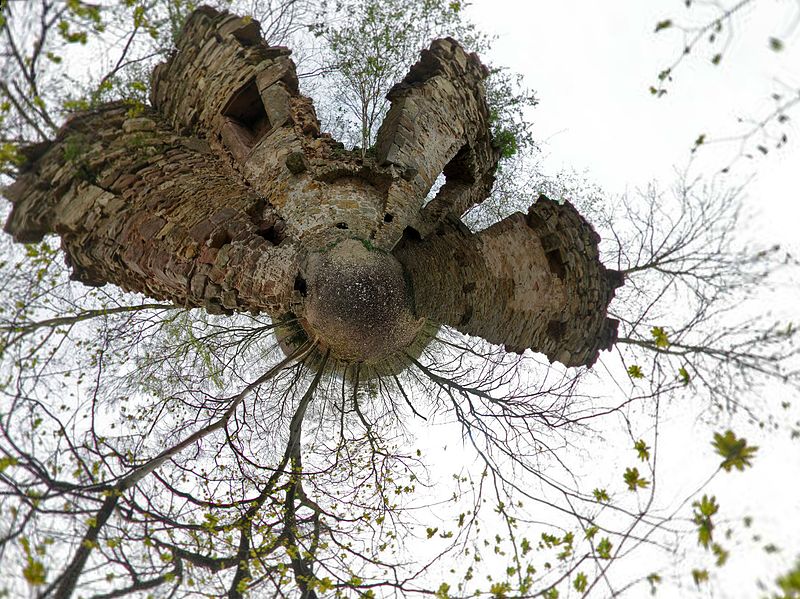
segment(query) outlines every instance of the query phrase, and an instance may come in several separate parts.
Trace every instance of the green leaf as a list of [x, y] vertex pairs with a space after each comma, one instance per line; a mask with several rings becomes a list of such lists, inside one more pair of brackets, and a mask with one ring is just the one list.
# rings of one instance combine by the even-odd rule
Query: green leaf
[[714, 66], [719, 65], [721, 60], [722, 56], [719, 52], [712, 57], [711, 62]]
[[712, 445], [718, 454], [724, 458], [720, 465], [725, 471], [729, 472], [734, 468], [742, 472], [746, 467], [752, 466], [752, 459], [758, 450], [758, 446], [748, 446], [745, 438], [738, 438], [731, 430], [727, 430], [724, 434], [715, 433]]
[[639, 488], [646, 488], [650, 483], [645, 478], [641, 478], [637, 468], [627, 468], [623, 477], [627, 486], [630, 491], [635, 491]]
[[46, 580], [46, 571], [43, 563], [28, 556], [26, 565], [23, 569], [23, 576], [28, 583], [33, 586], [39, 586], [45, 584]]
[[707, 570], [703, 569], [702, 570], [698, 569], [692, 569], [692, 576], [695, 583], [698, 587], [702, 582], [707, 582], [709, 578], [709, 574]]
[[698, 543], [702, 546], [707, 549], [711, 543], [714, 526], [712, 518], [719, 510], [719, 506], [714, 495], [710, 497], [704, 494], [701, 500], [693, 502], [694, 514], [693, 520], [698, 526]]
[[655, 31], [653, 32], [657, 33], [661, 31], [672, 27], [673, 23], [671, 19], [667, 19], [658, 22], [655, 27]]
[[693, 506], [697, 507], [701, 515], [706, 516], [712, 516], [717, 513], [719, 509], [719, 505], [717, 504], [715, 496], [713, 496], [710, 498], [706, 495], [704, 495], [700, 502], [694, 502]]
[[501, 583], [495, 583], [491, 585], [490, 590], [494, 599], [504, 599], [509, 596], [507, 594], [511, 589], [511, 585], [507, 582], [503, 582]]
[[634, 443], [634, 448], [637, 452], [638, 456], [641, 461], [647, 461], [650, 457], [650, 447], [646, 445], [644, 440], [640, 439]]
[[502, 128], [494, 131], [493, 134], [492, 144], [499, 149], [501, 158], [507, 159], [510, 158], [516, 154], [518, 150], [518, 143], [516, 137], [512, 131], [506, 128]]
[[640, 366], [636, 365], [631, 365], [627, 370], [628, 375], [633, 379], [641, 379], [645, 377], [642, 371]]
[[681, 381], [684, 385], [688, 385], [691, 379], [687, 369], [685, 367], [681, 367], [678, 372], [679, 377]]
[[800, 596], [800, 560], [798, 560], [793, 569], [777, 579], [776, 582], [786, 598], [795, 598]]
[[696, 151], [697, 148], [705, 143], [706, 138], [706, 134], [700, 134], [697, 138], [694, 143], [694, 147], [692, 148], [692, 152]]
[[661, 348], [665, 348], [669, 347], [670, 343], [666, 332], [663, 327], [653, 327], [651, 330], [651, 334], [655, 342], [656, 347]]
[[783, 41], [775, 37], [771, 37], [769, 40], [769, 46], [772, 51], [778, 52], [784, 50], [784, 45]]
[[8, 142], [0, 143], [0, 166], [7, 165], [20, 165], [24, 163], [25, 159], [19, 152], [16, 144]]
[[576, 576], [573, 582], [573, 586], [578, 593], [584, 593], [588, 585], [588, 581], [587, 577], [583, 572], [579, 572]]
[[596, 547], [598, 556], [602, 559], [610, 559], [613, 546], [608, 537], [603, 537]]
[[18, 460], [13, 457], [8, 456], [0, 458], [0, 472], [2, 472], [9, 467], [18, 465]]
[[657, 573], [652, 573], [648, 575], [646, 579], [650, 586], [651, 595], [655, 595], [657, 590], [656, 585], [662, 582], [661, 576]]
[[715, 542], [711, 547], [712, 553], [715, 555], [716, 559], [715, 563], [717, 567], [722, 567], [727, 561], [731, 553]]
[[596, 501], [603, 503], [610, 503], [610, 497], [605, 489], [600, 489], [596, 488], [593, 490], [593, 494]]

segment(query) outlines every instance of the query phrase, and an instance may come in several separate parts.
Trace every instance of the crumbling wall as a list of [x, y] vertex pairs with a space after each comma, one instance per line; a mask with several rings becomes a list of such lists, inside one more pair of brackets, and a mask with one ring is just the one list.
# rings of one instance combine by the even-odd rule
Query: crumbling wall
[[285, 226], [279, 216], [250, 189], [231, 180], [219, 160], [201, 139], [177, 135], [157, 114], [147, 110], [142, 116], [130, 117], [127, 105], [112, 105], [98, 111], [73, 116], [46, 153], [4, 193], [16, 203], [5, 229], [20, 241], [38, 241], [47, 232], [58, 233], [74, 278], [91, 286], [111, 282], [125, 289], [188, 306], [204, 306], [210, 311], [275, 309], [288, 303], [297, 266], [297, 248], [290, 243], [280, 244]]
[[[490, 194], [499, 153], [492, 144], [483, 85], [487, 70], [452, 39], [436, 40], [389, 95], [392, 106], [379, 132], [377, 147], [365, 156], [348, 150], [320, 130], [311, 101], [299, 94], [295, 69], [286, 48], [270, 48], [262, 41], [256, 22], [204, 7], [190, 17], [169, 60], [153, 71], [152, 108], [110, 104], [72, 117], [51, 144], [37, 147], [23, 173], [5, 193], [15, 204], [6, 228], [20, 241], [34, 241], [49, 233], [59, 234], [75, 278], [93, 286], [108, 283], [182, 305], [203, 306], [210, 311], [265, 310], [278, 317], [289, 313], [305, 324], [308, 338], [359, 338], [342, 356], [379, 362], [381, 351], [396, 356], [411, 345], [425, 318], [434, 325], [446, 324], [517, 352], [530, 348], [568, 365], [592, 364], [599, 350], [613, 343], [617, 325], [604, 314], [619, 280], [599, 262], [596, 235], [570, 204], [559, 205], [541, 197], [525, 215], [516, 214], [475, 235], [466, 229], [458, 216]], [[372, 288], [376, 303], [382, 301], [381, 281], [391, 281], [393, 306], [356, 308], [338, 295]], [[318, 259], [341, 244], [359, 248], [359, 267], [363, 280], [341, 268], [349, 262]], [[447, 181], [435, 198], [423, 209], [424, 198], [440, 172]], [[358, 312], [389, 315], [382, 331], [376, 320], [358, 319]], [[314, 301], [314, 320], [304, 313]], [[342, 326], [321, 322], [340, 317]], [[349, 285], [335, 289], [340, 278]]]
[[591, 227], [569, 203], [559, 204], [541, 196], [526, 214], [516, 213], [476, 235], [471, 234], [460, 222], [452, 220], [442, 224], [434, 234], [424, 240], [408, 240], [399, 247], [396, 254], [412, 280], [416, 309], [436, 322], [449, 325], [467, 334], [478, 336], [518, 353], [531, 349], [568, 366], [592, 365], [601, 349], [610, 348], [616, 338], [617, 321], [606, 318], [605, 309], [621, 281], [617, 272], [606, 270], [599, 261], [597, 245], [599, 239]]
[[[392, 88], [387, 97], [391, 102], [391, 107], [377, 135], [376, 152], [378, 164], [392, 166], [401, 172], [401, 178], [394, 181], [387, 194], [385, 211], [395, 216], [394, 223], [378, 232], [378, 243], [392, 246], [400, 240], [405, 227], [411, 226], [425, 237], [447, 216], [459, 217], [472, 206], [483, 201], [490, 194], [500, 151], [492, 144], [489, 125], [490, 115], [486, 101], [483, 83], [489, 72], [475, 54], [467, 54], [455, 40], [448, 38], [434, 41], [429, 49], [423, 50], [419, 61], [412, 66], [407, 76]], [[445, 176], [446, 182], [432, 201], [421, 211], [423, 202], [440, 173]]]

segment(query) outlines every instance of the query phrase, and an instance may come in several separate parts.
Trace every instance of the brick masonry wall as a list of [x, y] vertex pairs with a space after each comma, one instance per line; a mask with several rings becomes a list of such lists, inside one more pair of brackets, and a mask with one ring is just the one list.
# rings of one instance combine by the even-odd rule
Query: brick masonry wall
[[617, 321], [606, 318], [605, 309], [621, 280], [616, 272], [605, 269], [598, 259], [597, 235], [570, 204], [559, 204], [541, 196], [525, 215], [516, 213], [474, 236], [458, 221], [445, 222], [433, 235], [422, 241], [410, 241], [398, 248], [397, 255], [412, 280], [416, 310], [437, 322], [447, 324], [467, 334], [479, 336], [518, 354], [529, 348], [567, 366], [591, 365], [597, 360], [599, 350], [611, 348], [616, 338]]
[[151, 110], [131, 119], [126, 105], [112, 105], [95, 112], [74, 116], [62, 129], [56, 141], [31, 170], [21, 176], [5, 193], [16, 202], [5, 229], [21, 241], [36, 241], [49, 231], [59, 234], [74, 278], [92, 286], [113, 283], [125, 289], [188, 306], [202, 306], [215, 313], [231, 310], [274, 310], [288, 303], [298, 262], [297, 247], [288, 242], [278, 246], [263, 235], [279, 234], [283, 223], [274, 210], [244, 185], [231, 181], [222, 165], [202, 140], [178, 135]]
[[[330, 260], [313, 258], [357, 239], [360, 272], [368, 273], [377, 299], [380, 285], [398, 287], [391, 295], [397, 305], [374, 313], [393, 315], [382, 333], [375, 317], [361, 332], [350, 308], [341, 315], [351, 329], [330, 328], [328, 338], [343, 338], [352, 333], [371, 358], [405, 348], [424, 319], [450, 325], [518, 352], [530, 347], [568, 365], [592, 364], [600, 348], [611, 346], [617, 327], [604, 315], [618, 280], [599, 263], [596, 234], [572, 207], [540, 199], [525, 215], [515, 214], [475, 236], [459, 220], [460, 215], [490, 194], [499, 151], [492, 145], [483, 82], [488, 70], [451, 39], [436, 40], [389, 95], [392, 106], [378, 134], [377, 146], [365, 155], [349, 150], [321, 131], [311, 101], [299, 93], [295, 67], [286, 48], [265, 46], [256, 22], [204, 7], [193, 13], [180, 36], [175, 53], [153, 72], [151, 104], [134, 116], [125, 105], [111, 104], [71, 117], [50, 145], [42, 148], [5, 195], [15, 204], [6, 228], [20, 241], [34, 241], [49, 233], [59, 234], [75, 279], [94, 285], [109, 283], [183, 305], [205, 307], [208, 311], [265, 310], [274, 316], [292, 313], [309, 325], [308, 336], [324, 336], [318, 318], [304, 319], [307, 298], [315, 298], [314, 314], [336, 319], [319, 300], [337, 295], [336, 276], [320, 271]], [[423, 209], [425, 197], [440, 172], [447, 183]], [[403, 290], [395, 266], [398, 258], [413, 289]], [[375, 334], [396, 340], [394, 348], [367, 339]], [[362, 282], [348, 279], [351, 289], [363, 289]]]

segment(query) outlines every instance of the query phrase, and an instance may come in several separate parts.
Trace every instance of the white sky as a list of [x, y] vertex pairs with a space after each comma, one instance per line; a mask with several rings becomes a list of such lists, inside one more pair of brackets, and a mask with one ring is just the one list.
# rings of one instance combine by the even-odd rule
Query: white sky
[[[672, 61], [682, 45], [679, 32], [652, 33], [656, 22], [669, 16], [678, 20], [684, 13], [683, 0], [607, 0], [475, 0], [469, 14], [485, 31], [499, 35], [489, 60], [524, 74], [527, 85], [536, 91], [541, 104], [529, 114], [543, 149], [545, 168], [555, 172], [565, 168], [586, 172], [587, 179], [616, 194], [643, 186], [655, 179], [667, 186], [675, 177], [675, 170], [688, 166], [690, 145], [700, 132], [722, 137], [736, 133], [736, 116], [760, 114], [770, 107], [769, 94], [780, 88], [775, 78], [800, 90], [800, 41], [797, 31], [786, 28], [798, 6], [789, 0], [757, 3], [759, 9], [744, 16], [745, 28], [738, 30], [719, 67], [707, 61], [712, 53], [704, 49], [705, 60], [690, 60], [682, 66], [666, 97], [655, 100], [648, 91], [658, 72]], [[769, 466], [726, 478], [710, 490], [719, 496], [724, 510], [733, 501], [741, 513], [762, 513], [769, 508], [779, 515], [768, 528], [787, 549], [787, 561], [800, 553], [800, 459], [797, 443], [780, 442], [762, 447], [757, 463]], [[760, 160], [740, 162], [735, 174], [740, 180], [755, 172], [748, 194], [756, 217], [749, 232], [766, 245], [778, 242], [800, 253], [800, 200], [800, 143], [792, 142], [793, 132], [800, 140], [800, 127], [793, 127], [788, 148]], [[689, 469], [696, 448], [709, 449], [709, 429], [696, 423], [694, 411], [671, 411], [661, 451], [673, 457], [672, 470], [663, 473], [664, 488], [674, 488], [676, 496], [690, 492], [709, 472], [707, 460]], [[734, 143], [703, 149], [691, 169], [696, 174], [718, 171], [736, 150]], [[766, 579], [774, 565], [757, 563], [761, 554], [735, 555], [726, 572], [762, 570]], [[716, 597], [752, 597], [758, 594], [749, 578], [738, 588], [739, 578], [732, 576], [733, 586], [717, 587]], [[769, 36], [785, 37], [789, 48], [778, 56], [767, 48]], [[659, 597], [681, 597], [680, 590]], [[786, 294], [787, 309], [795, 294]], [[449, 454], [458, 453], [451, 444]], [[614, 455], [609, 446], [605, 456]], [[800, 121], [800, 109], [793, 114]], [[777, 476], [784, 477], [778, 488]]]
[[[489, 60], [523, 74], [528, 86], [536, 91], [540, 104], [530, 115], [538, 139], [542, 140], [545, 170], [575, 169], [613, 194], [635, 189], [655, 180], [668, 187], [676, 172], [689, 166], [691, 145], [701, 132], [720, 139], [738, 133], [737, 117], [759, 117], [771, 109], [770, 93], [800, 88], [800, 34], [791, 25], [799, 6], [794, 1], [759, 2], [756, 10], [745, 12], [719, 66], [711, 65], [708, 47], [681, 67], [665, 98], [655, 99], [648, 91], [659, 71], [673, 61], [684, 44], [679, 31], [654, 32], [655, 23], [669, 17], [680, 23], [687, 14], [682, 0], [651, 2], [640, 0], [475, 0], [468, 14], [483, 30], [499, 35]], [[711, 486], [729, 515], [753, 513], [770, 539], [785, 548], [780, 561], [790, 563], [800, 552], [800, 456], [798, 443], [782, 439], [762, 439], [758, 467], [743, 475], [726, 476]], [[779, 243], [798, 256], [800, 213], [800, 159], [799, 126], [789, 128], [789, 146], [758, 160], [739, 160], [732, 172], [739, 182], [756, 175], [747, 188], [750, 219], [745, 235], [764, 245]], [[687, 492], [708, 473], [708, 460], [698, 464], [697, 451], [710, 452], [708, 427], [696, 423], [694, 410], [673, 409], [662, 441], [672, 457], [671, 470], [661, 472], [663, 487]], [[720, 577], [708, 591], [716, 597], [746, 598], [762, 595], [753, 584], [756, 575], [765, 580], [774, 579], [777, 563], [757, 550], [736, 554]], [[736, 142], [703, 147], [691, 164], [691, 174], [712, 176], [739, 151]], [[797, 316], [800, 296], [796, 288], [782, 290], [782, 309]], [[768, 48], [771, 36], [783, 38], [788, 47], [779, 55]], [[683, 597], [681, 590], [658, 596]], [[789, 115], [800, 121], [800, 109]]]
[[[637, 188], [655, 179], [667, 183], [674, 178], [674, 169], [688, 165], [691, 145], [701, 132], [721, 138], [737, 133], [737, 116], [756, 116], [771, 108], [770, 94], [782, 88], [779, 81], [800, 89], [800, 43], [790, 44], [799, 37], [796, 29], [787, 34], [787, 26], [798, 6], [792, 1], [757, 3], [758, 9], [746, 12], [719, 66], [712, 65], [709, 59], [713, 54], [707, 47], [681, 67], [667, 95], [657, 100], [647, 91], [659, 72], [675, 59], [683, 45], [681, 33], [676, 30], [654, 34], [655, 23], [668, 17], [680, 22], [687, 13], [681, 0], [650, 2], [638, 0], [555, 0], [475, 0], [470, 15], [483, 29], [498, 35], [491, 60], [524, 74], [528, 85], [536, 91], [541, 104], [530, 115], [539, 139], [545, 140], [546, 165], [587, 171], [588, 177], [614, 193]], [[763, 212], [763, 234], [797, 244], [795, 226], [800, 216], [795, 190], [800, 186], [800, 155], [797, 142], [778, 153], [756, 161], [743, 160], [735, 171], [743, 179], [754, 165], [760, 178], [749, 186], [749, 194]], [[700, 152], [692, 171], [696, 173], [718, 171], [737, 150], [735, 142]], [[768, 39], [773, 35], [787, 39], [787, 49], [778, 55], [768, 48]], [[800, 131], [795, 125], [789, 134], [790, 140]]]

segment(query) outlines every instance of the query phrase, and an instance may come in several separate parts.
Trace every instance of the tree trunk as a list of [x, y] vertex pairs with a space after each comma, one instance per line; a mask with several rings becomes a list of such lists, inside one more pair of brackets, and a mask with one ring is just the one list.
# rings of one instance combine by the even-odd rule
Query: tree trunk
[[[445, 324], [518, 352], [530, 348], [570, 366], [594, 363], [599, 350], [614, 342], [616, 324], [604, 315], [619, 279], [599, 263], [596, 235], [570, 204], [559, 205], [541, 197], [525, 215], [516, 214], [475, 235], [468, 231], [458, 217], [490, 194], [499, 153], [492, 144], [482, 81], [488, 72], [475, 55], [467, 55], [453, 39], [437, 40], [389, 95], [393, 104], [378, 134], [376, 148], [365, 153], [348, 151], [320, 130], [311, 101], [298, 93], [296, 72], [285, 48], [266, 47], [255, 23], [202, 7], [191, 16], [180, 37], [174, 57], [154, 70], [150, 107], [133, 114], [124, 104], [112, 104], [72, 117], [52, 142], [4, 193], [16, 204], [5, 228], [20, 241], [36, 241], [49, 232], [58, 234], [75, 278], [92, 286], [108, 283], [187, 306], [202, 306], [212, 312], [265, 310], [274, 317], [295, 316], [299, 332], [337, 360], [370, 364], [400, 363], [428, 339], [426, 323]], [[440, 172], [447, 181], [435, 198], [423, 208], [424, 199]]]

